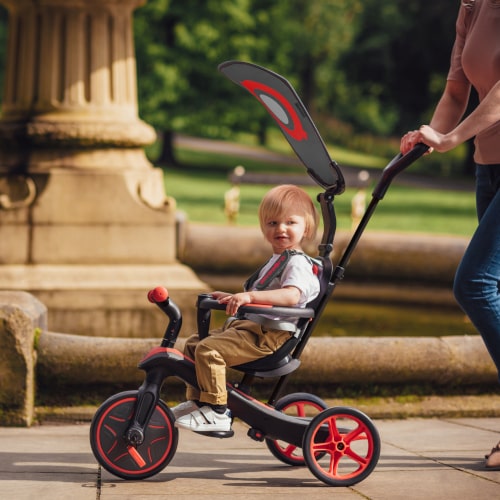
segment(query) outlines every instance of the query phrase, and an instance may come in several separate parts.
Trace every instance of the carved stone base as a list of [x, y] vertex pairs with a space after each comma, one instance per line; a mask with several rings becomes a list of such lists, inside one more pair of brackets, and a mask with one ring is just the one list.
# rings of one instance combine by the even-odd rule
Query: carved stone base
[[208, 288], [188, 266], [180, 265], [176, 258], [177, 239], [175, 201], [164, 196], [162, 170], [156, 169], [109, 171], [55, 169], [49, 173], [29, 176], [36, 189], [35, 200], [25, 206], [16, 198], [0, 210], [0, 290], [30, 292], [48, 307], [51, 331], [99, 336], [153, 337], [162, 335], [168, 320], [158, 308], [147, 301], [146, 293], [157, 285], [167, 286], [177, 304], [188, 303], [185, 320], [189, 331], [195, 330], [194, 307], [197, 294]]
[[195, 303], [198, 294], [209, 290], [208, 285], [199, 280], [191, 269], [181, 264], [175, 263], [168, 265], [38, 265], [32, 266], [20, 265], [0, 266], [0, 289], [4, 290], [29, 292], [48, 308], [48, 326], [51, 331], [91, 336], [139, 338], [162, 338], [169, 319], [158, 307], [148, 301], [146, 292], [157, 286], [165, 286], [168, 290], [171, 298], [179, 307], [183, 314], [183, 335], [188, 336], [196, 331]]

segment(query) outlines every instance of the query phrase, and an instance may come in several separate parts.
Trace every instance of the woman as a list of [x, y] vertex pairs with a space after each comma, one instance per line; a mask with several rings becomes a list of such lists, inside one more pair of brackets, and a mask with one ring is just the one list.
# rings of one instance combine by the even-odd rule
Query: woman
[[[429, 125], [423, 125], [417, 130], [408, 132], [401, 140], [401, 152], [406, 153], [417, 143], [422, 142], [429, 146], [431, 151], [445, 152], [475, 136], [476, 190], [476, 204], [479, 223], [455, 275], [454, 294], [459, 304], [482, 336], [486, 346], [500, 374], [500, 231], [499, 223], [500, 213], [500, 0], [463, 0], [460, 6], [456, 24], [456, 34], [446, 86]], [[498, 443], [486, 457], [486, 469], [500, 470], [500, 443]], [[477, 90], [480, 104], [463, 120], [472, 85]]]

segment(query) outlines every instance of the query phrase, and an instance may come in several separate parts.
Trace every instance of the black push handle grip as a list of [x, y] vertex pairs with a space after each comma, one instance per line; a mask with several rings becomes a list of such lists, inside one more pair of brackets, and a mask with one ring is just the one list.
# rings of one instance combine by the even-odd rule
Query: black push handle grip
[[410, 151], [403, 155], [401, 153], [394, 157], [388, 165], [383, 170], [382, 175], [373, 192], [373, 198], [380, 200], [383, 198], [393, 179], [400, 173], [407, 168], [426, 153], [429, 149], [429, 147], [422, 143], [418, 143]]

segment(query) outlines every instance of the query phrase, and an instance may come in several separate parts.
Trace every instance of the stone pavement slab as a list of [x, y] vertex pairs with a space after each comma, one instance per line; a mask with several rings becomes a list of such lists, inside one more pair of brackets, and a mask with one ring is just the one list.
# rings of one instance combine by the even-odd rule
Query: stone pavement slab
[[484, 456], [499, 439], [500, 418], [478, 418], [476, 419], [422, 419], [379, 421], [375, 422], [382, 439], [382, 453], [378, 466], [368, 479], [355, 487], [367, 498], [376, 499], [447, 500], [453, 498], [472, 500], [500, 497], [500, 472], [483, 470]]
[[284, 465], [272, 456], [264, 444], [253, 441], [246, 436], [246, 426], [239, 422], [235, 423], [235, 438], [223, 440], [208, 438], [181, 429], [177, 452], [169, 465], [159, 474], [144, 481], [125, 481], [113, 476], [98, 466], [91, 452], [88, 436], [89, 425], [44, 425], [28, 428], [0, 428], [0, 498], [23, 500], [67, 499], [74, 500], [108, 500], [181, 498], [198, 499], [226, 498], [247, 499], [258, 497], [278, 500], [300, 495], [312, 500], [319, 499], [353, 500], [362, 498], [373, 500], [446, 500], [453, 498], [472, 500], [500, 498], [500, 471], [483, 471], [483, 455], [499, 440], [500, 418], [480, 418], [436, 419], [413, 418], [400, 420], [374, 419], [382, 440], [381, 458], [373, 473], [363, 481], [351, 487], [332, 488], [317, 480], [306, 467], [297, 468]]
[[88, 437], [89, 425], [66, 425], [62, 426], [39, 426], [27, 428], [0, 428], [0, 497], [5, 499], [28, 500], [87, 500], [96, 500], [96, 484], [99, 468], [91, 452]]

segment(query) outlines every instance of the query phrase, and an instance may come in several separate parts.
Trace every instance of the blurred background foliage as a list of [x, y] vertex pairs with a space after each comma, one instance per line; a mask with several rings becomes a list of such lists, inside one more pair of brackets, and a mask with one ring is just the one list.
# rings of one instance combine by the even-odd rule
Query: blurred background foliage
[[[173, 132], [219, 139], [233, 139], [237, 133], [251, 133], [261, 145], [268, 145], [271, 122], [266, 112], [216, 71], [217, 64], [230, 59], [250, 61], [267, 67], [285, 76], [294, 86], [310, 112], [326, 142], [370, 154], [390, 158], [398, 148], [398, 139], [405, 131], [428, 121], [445, 83], [459, 2], [440, 0], [430, 3], [417, 0], [228, 0], [150, 0], [135, 13], [135, 24], [140, 109], [143, 118], [157, 128], [162, 146], [157, 162], [167, 164], [176, 164], [172, 142]], [[445, 155], [434, 155], [420, 167], [441, 175], [469, 175], [472, 168], [469, 146]]]
[[[454, 25], [460, 1], [439, 0], [424, 2], [419, 0], [253, 0], [149, 0], [134, 14], [140, 116], [157, 130], [159, 139], [154, 160], [156, 164], [177, 164], [173, 140], [175, 133], [221, 139], [235, 139], [240, 134], [250, 134], [258, 145], [267, 145], [272, 124], [265, 110], [217, 71], [218, 64], [227, 60], [244, 60], [265, 66], [285, 76], [294, 86], [312, 115], [326, 142], [365, 153], [391, 158], [398, 149], [399, 137], [408, 130], [428, 121], [445, 83], [454, 35]], [[440, 175], [470, 175], [472, 166], [470, 144], [446, 155], [432, 155], [421, 167]], [[4, 79], [7, 16], [3, 7], [0, 11], [0, 85]]]

